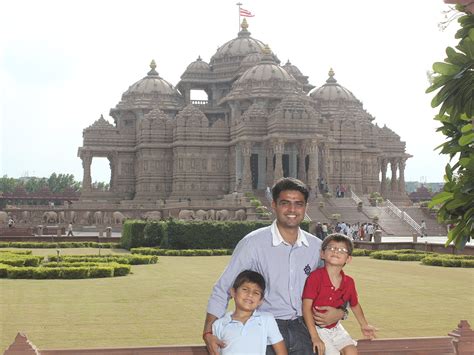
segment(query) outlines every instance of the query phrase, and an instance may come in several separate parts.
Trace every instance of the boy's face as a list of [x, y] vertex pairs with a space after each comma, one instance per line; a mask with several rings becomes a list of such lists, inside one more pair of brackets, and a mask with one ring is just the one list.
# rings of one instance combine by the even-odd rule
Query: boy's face
[[338, 266], [343, 266], [348, 263], [352, 260], [352, 256], [348, 254], [348, 251], [346, 243], [342, 242], [330, 241], [325, 250], [321, 250], [321, 259], [325, 260], [326, 264]]
[[262, 290], [260, 286], [254, 283], [250, 282], [245, 282], [236, 289], [231, 288], [231, 295], [234, 299], [236, 307], [236, 309], [246, 311], [253, 312], [256, 308], [262, 304], [263, 300], [263, 294]]

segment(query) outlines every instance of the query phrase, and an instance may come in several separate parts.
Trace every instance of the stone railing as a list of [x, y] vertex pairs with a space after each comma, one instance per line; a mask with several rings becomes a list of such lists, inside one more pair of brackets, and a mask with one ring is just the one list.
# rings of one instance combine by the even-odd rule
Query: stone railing
[[386, 208], [392, 213], [403, 221], [409, 225], [419, 234], [421, 234], [421, 226], [409, 216], [406, 212], [402, 211], [395, 205], [389, 200], [387, 198], [386, 203]]
[[[421, 355], [425, 354], [436, 355], [472, 355], [474, 352], [474, 332], [467, 321], [463, 320], [458, 324], [458, 327], [446, 336], [414, 338], [381, 339], [369, 340], [359, 340], [357, 346], [358, 354], [362, 355], [377, 354]], [[56, 349], [46, 350], [38, 349], [24, 334], [18, 333], [13, 343], [4, 353], [4, 355], [89, 355], [97, 354], [124, 355], [168, 355], [173, 354], [188, 355], [203, 355], [208, 354], [205, 345], [176, 346], [121, 348], [70, 349]]]
[[351, 190], [351, 195], [352, 201], [353, 199], [355, 203], [358, 204], [363, 201]]

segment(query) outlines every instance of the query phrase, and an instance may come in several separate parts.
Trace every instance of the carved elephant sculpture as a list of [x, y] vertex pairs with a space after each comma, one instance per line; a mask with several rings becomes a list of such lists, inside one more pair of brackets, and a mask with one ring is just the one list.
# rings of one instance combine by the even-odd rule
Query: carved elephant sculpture
[[68, 216], [68, 222], [73, 223], [73, 224], [76, 223], [77, 217], [77, 215], [75, 211], [69, 211]]
[[216, 213], [216, 220], [219, 221], [224, 221], [228, 220], [230, 216], [230, 212], [228, 210], [224, 209], [222, 210], [218, 210]]
[[204, 210], [200, 209], [195, 212], [195, 219], [198, 220], [207, 220], [208, 218], [208, 213]]
[[21, 214], [20, 223], [26, 224], [30, 222], [30, 212], [28, 211], [22, 211]]
[[149, 211], [144, 214], [144, 219], [148, 221], [160, 221], [162, 217], [162, 213], [159, 211]]
[[243, 209], [238, 209], [240, 210], [236, 210], [234, 216], [233, 220], [238, 221], [244, 221], [246, 218], [246, 211]]
[[108, 225], [112, 224], [112, 217], [110, 212], [104, 212], [103, 217], [103, 221], [104, 225]]
[[211, 209], [207, 211], [207, 220], [215, 220], [216, 218], [216, 211], [213, 209]]
[[92, 221], [91, 222], [92, 216], [90, 211], [85, 211], [82, 216], [80, 223], [84, 225], [90, 225]]
[[3, 211], [0, 211], [0, 224], [7, 224], [9, 217], [7, 213]]
[[100, 211], [96, 211], [93, 216], [95, 225], [102, 225], [103, 223], [103, 213]]
[[122, 224], [125, 220], [127, 218], [122, 212], [116, 211], [112, 214], [113, 219], [113, 223], [116, 224]]
[[65, 213], [64, 211], [60, 211], [58, 214], [58, 223], [65, 223], [66, 219], [65, 218]]
[[195, 212], [192, 210], [188, 210], [184, 209], [179, 211], [178, 218], [182, 220], [191, 220], [195, 219]]
[[52, 211], [47, 211], [43, 213], [43, 215], [42, 219], [44, 223], [57, 223], [58, 221], [58, 215], [56, 212]]

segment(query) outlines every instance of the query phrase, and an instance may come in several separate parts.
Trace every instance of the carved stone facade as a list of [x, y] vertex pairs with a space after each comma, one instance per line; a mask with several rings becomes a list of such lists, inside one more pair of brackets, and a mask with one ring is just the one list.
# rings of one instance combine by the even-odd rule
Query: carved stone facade
[[[208, 63], [199, 58], [188, 66], [176, 88], [159, 76], [153, 60], [148, 75], [129, 87], [116, 107], [110, 111], [114, 124], [109, 123], [102, 117], [83, 132], [83, 143], [78, 152], [84, 167], [82, 199], [149, 201], [183, 199], [212, 199], [235, 191], [242, 192], [265, 188], [282, 176], [298, 177], [314, 188], [323, 179], [330, 189], [341, 183], [359, 193], [380, 192], [385, 195], [404, 194], [404, 172], [406, 159], [410, 157], [405, 151], [405, 144], [398, 135], [385, 126], [381, 128], [372, 123], [374, 119], [352, 93], [337, 82], [332, 69], [325, 84], [315, 89], [295, 65], [289, 62], [282, 66], [277, 58], [264, 43], [251, 37], [244, 19], [239, 35], [220, 47]], [[94, 157], [106, 157], [110, 163], [111, 173], [110, 192], [95, 192], [91, 186], [91, 162]], [[207, 94], [208, 100], [190, 100], [194, 89]], [[391, 184], [387, 185], [387, 170], [390, 166]]]

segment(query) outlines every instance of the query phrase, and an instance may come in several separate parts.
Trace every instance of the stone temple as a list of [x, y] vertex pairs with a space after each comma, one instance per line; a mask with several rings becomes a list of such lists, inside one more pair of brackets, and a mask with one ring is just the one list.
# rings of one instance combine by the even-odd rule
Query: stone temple
[[[102, 117], [83, 131], [83, 146], [77, 151], [84, 168], [82, 200], [130, 203], [181, 200], [216, 200], [231, 193], [264, 190], [280, 177], [287, 176], [298, 177], [314, 189], [322, 181], [332, 192], [337, 185], [343, 185], [357, 193], [364, 194], [378, 191], [385, 197], [405, 196], [404, 167], [409, 154], [405, 153], [405, 144], [398, 135], [387, 127], [378, 127], [373, 118], [351, 91], [339, 84], [332, 69], [325, 84], [315, 88], [294, 64], [288, 62], [284, 66], [265, 43], [252, 37], [245, 19], [237, 36], [219, 47], [208, 63], [200, 58], [188, 65], [175, 87], [159, 75], [154, 60], [146, 76], [130, 86], [123, 94], [121, 100], [110, 112], [114, 125]], [[105, 157], [110, 161], [111, 177], [109, 192], [95, 191], [91, 185], [91, 162], [94, 157]], [[191, 100], [192, 91], [205, 92], [207, 100]], [[388, 166], [391, 172], [389, 185], [387, 178]]]

